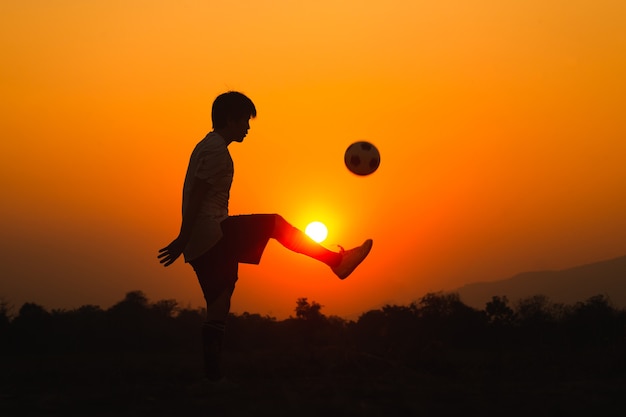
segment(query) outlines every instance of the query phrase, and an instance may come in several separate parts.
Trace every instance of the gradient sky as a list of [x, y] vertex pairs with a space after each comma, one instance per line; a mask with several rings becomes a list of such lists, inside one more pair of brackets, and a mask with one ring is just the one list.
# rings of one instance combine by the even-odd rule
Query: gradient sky
[[[230, 145], [235, 164], [231, 214], [277, 212], [300, 228], [317, 219], [330, 228], [326, 245], [356, 246], [369, 236], [375, 240], [371, 255], [347, 281], [338, 281], [327, 267], [270, 242], [260, 266], [242, 265], [232, 311], [266, 314], [281, 319], [293, 314], [297, 298], [306, 297], [323, 305], [322, 312], [351, 318], [388, 303], [407, 304], [431, 291], [452, 290], [468, 282], [499, 280], [523, 271], [564, 268], [626, 254], [626, 116], [626, 3], [622, 0], [478, 0], [406, 1], [328, 0], [155, 1], [8, 0], [0, 4], [0, 84], [3, 98], [0, 102], [0, 231], [0, 297], [17, 309], [24, 301], [67, 310], [91, 303], [107, 308], [131, 290], [143, 290], [150, 300], [175, 299], [184, 306], [198, 307], [204, 303], [192, 269], [181, 261], [166, 270], [158, 264], [155, 254], [178, 234], [182, 183], [191, 149], [210, 129], [210, 105], [219, 93], [233, 89], [247, 93], [257, 105], [258, 114], [244, 143]], [[343, 164], [343, 150], [355, 140], [369, 140], [380, 148], [383, 163], [375, 174], [362, 178], [349, 174]]]

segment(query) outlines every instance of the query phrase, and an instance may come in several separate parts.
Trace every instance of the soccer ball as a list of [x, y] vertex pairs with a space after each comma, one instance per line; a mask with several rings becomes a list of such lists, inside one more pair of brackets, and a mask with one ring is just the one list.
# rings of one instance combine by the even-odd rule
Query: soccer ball
[[362, 176], [369, 175], [376, 171], [380, 164], [380, 155], [378, 150], [374, 145], [369, 142], [363, 141], [359, 141], [350, 145], [347, 149], [344, 156], [344, 161], [347, 168], [354, 174]]

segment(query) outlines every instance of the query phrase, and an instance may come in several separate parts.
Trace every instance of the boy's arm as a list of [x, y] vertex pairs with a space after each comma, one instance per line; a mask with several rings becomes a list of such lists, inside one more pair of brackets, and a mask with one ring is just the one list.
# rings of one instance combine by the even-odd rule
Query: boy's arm
[[191, 236], [194, 225], [204, 197], [211, 186], [204, 181], [194, 178], [192, 185], [188, 203], [183, 214], [181, 226], [179, 234], [169, 245], [159, 250], [158, 258], [163, 266], [169, 266], [181, 255]]

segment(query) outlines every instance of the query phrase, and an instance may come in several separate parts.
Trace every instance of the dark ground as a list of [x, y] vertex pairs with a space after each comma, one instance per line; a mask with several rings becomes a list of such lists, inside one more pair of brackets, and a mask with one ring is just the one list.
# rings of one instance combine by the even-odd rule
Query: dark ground
[[297, 352], [279, 351], [229, 352], [224, 360], [229, 379], [223, 384], [213, 385], [202, 382], [199, 354], [168, 353], [162, 354], [141, 352], [104, 354], [8, 355], [0, 359], [0, 416], [328, 416], [552, 416], [619, 416], [626, 412], [626, 379], [622, 373], [611, 374], [610, 369], [600, 372], [568, 371], [568, 361], [558, 361], [551, 367], [552, 359], [523, 355], [496, 359], [464, 354], [451, 354], [444, 360], [436, 357], [431, 366], [411, 367], [341, 348], [319, 347]]

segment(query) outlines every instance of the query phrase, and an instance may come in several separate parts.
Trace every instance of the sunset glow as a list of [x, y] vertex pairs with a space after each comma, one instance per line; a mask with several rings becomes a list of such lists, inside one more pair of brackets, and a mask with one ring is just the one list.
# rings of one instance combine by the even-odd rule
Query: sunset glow
[[320, 222], [316, 221], [308, 224], [304, 232], [315, 241], [319, 243], [323, 242], [326, 238], [328, 234], [327, 226]]
[[[211, 129], [211, 102], [225, 90], [240, 90], [254, 100], [258, 113], [244, 142], [229, 146], [235, 166], [229, 213], [277, 213], [302, 228], [313, 219], [323, 219], [330, 232], [324, 245], [351, 248], [372, 237], [374, 246], [366, 262], [346, 281], [337, 281], [328, 267], [270, 241], [260, 265], [242, 265], [231, 309], [288, 318], [299, 296], [322, 303], [325, 313], [354, 318], [365, 310], [391, 303], [410, 303], [430, 291], [453, 290], [470, 282], [500, 280], [528, 270], [564, 268], [626, 254], [626, 199], [622, 197], [626, 176], [626, 76], [626, 1], [620, 0], [573, 2], [558, 0], [333, 1], [150, 2], [143, 0], [122, 1], [4, 1], [0, 18], [0, 82], [2, 90], [0, 158], [2, 251], [0, 295], [13, 306], [32, 301], [48, 308], [70, 308], [92, 303], [106, 308], [132, 290], [143, 290], [150, 299], [175, 299], [184, 305], [203, 306], [204, 300], [192, 268], [180, 261], [165, 270], [156, 260], [157, 250], [171, 241], [180, 229], [182, 185], [191, 150]], [[376, 143], [384, 162], [374, 174], [362, 177], [349, 173], [344, 164], [344, 151], [352, 142], [364, 140]]]

